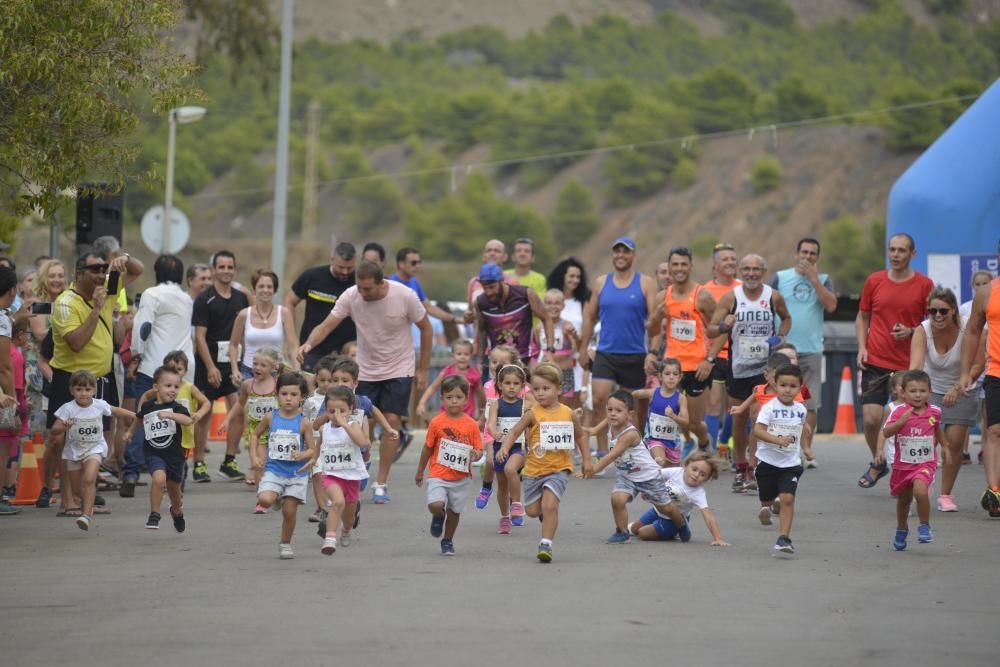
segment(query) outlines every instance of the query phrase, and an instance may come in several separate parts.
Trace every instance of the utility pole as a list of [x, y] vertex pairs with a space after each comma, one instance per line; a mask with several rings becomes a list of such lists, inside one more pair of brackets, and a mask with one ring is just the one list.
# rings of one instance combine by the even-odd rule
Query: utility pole
[[320, 104], [315, 99], [308, 104], [305, 177], [303, 199], [303, 213], [301, 229], [301, 240], [310, 242], [317, 240], [318, 215], [317, 200], [317, 164], [319, 149], [319, 116]]
[[283, 0], [281, 42], [278, 131], [277, 141], [272, 244], [271, 268], [283, 282], [285, 265], [288, 180], [288, 163], [291, 71], [292, 59], [294, 0]]

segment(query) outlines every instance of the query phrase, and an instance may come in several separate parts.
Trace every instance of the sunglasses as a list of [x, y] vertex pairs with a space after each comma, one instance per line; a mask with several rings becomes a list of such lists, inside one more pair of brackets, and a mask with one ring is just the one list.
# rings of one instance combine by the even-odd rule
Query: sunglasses
[[944, 316], [950, 314], [951, 310], [950, 308], [928, 308], [928, 313], [932, 316], [939, 316], [937, 315]]
[[418, 260], [411, 260], [407, 263], [411, 266], [417, 266], [422, 264], [422, 260], [420, 259], [416, 259]]
[[713, 246], [713, 251], [717, 252], [720, 251], [734, 251], [735, 249], [734, 245], [727, 243], [718, 243]]
[[110, 265], [105, 263], [105, 264], [86, 265], [83, 267], [85, 271], [96, 273], [105, 273], [109, 271]]

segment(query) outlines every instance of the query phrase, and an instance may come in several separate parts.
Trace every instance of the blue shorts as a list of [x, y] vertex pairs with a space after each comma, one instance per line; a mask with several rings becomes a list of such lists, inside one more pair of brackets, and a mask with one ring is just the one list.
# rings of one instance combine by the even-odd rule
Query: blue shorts
[[248, 380], [253, 378], [253, 373], [252, 368], [247, 366], [241, 362], [238, 363], [238, 368], [244, 380]]
[[665, 540], [672, 540], [678, 535], [678, 528], [671, 519], [665, 518], [659, 515], [654, 508], [650, 508], [638, 520], [645, 525], [652, 525], [656, 531], [658, 536]]
[[[493, 470], [500, 473], [504, 472], [505, 466], [508, 459], [501, 462], [498, 460], [497, 455], [501, 448], [501, 442], [498, 441], [494, 441], [493, 446]], [[524, 451], [522, 445], [518, 444], [515, 444], [510, 451], [509, 455], [519, 454], [519, 455], [524, 456]]]
[[184, 459], [166, 459], [147, 446], [144, 450], [144, 455], [146, 466], [150, 475], [159, 470], [165, 471], [167, 480], [172, 482], [181, 483], [184, 478]]

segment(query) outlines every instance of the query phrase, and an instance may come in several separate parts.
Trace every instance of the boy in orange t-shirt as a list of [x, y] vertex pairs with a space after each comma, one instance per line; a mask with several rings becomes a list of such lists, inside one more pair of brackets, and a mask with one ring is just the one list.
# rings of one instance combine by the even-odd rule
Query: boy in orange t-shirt
[[430, 462], [430, 468], [427, 490], [428, 509], [432, 515], [430, 532], [433, 537], [443, 537], [440, 543], [442, 556], [455, 556], [453, 540], [460, 516], [472, 488], [471, 463], [480, 457], [483, 449], [482, 437], [478, 423], [463, 411], [470, 392], [468, 381], [461, 375], [450, 375], [441, 382], [441, 394], [444, 411], [433, 418], [429, 424], [426, 436], [426, 444], [422, 451], [415, 478], [418, 487], [423, 486], [424, 470]]

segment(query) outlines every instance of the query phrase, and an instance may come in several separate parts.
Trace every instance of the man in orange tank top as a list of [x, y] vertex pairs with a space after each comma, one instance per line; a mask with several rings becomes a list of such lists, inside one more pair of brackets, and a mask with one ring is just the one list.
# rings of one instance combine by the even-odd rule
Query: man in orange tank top
[[[704, 420], [707, 397], [706, 389], [710, 386], [714, 359], [708, 359], [706, 327], [715, 309], [716, 303], [710, 292], [691, 279], [692, 259], [690, 250], [684, 247], [674, 247], [670, 252], [668, 259], [672, 284], [656, 296], [657, 307], [647, 322], [647, 334], [651, 338], [650, 349], [659, 349], [661, 336], [665, 335], [667, 339], [665, 357], [677, 358], [681, 363], [682, 377], [680, 388], [686, 395], [690, 422], [689, 430], [696, 436], [699, 449], [707, 451], [711, 442]], [[666, 319], [665, 334], [663, 324]]]
[[[971, 313], [966, 325], [962, 346], [960, 387], [967, 393], [973, 389], [975, 378], [970, 378], [970, 370], [982, 347], [983, 326], [988, 325], [986, 348], [988, 363], [983, 385], [985, 396], [985, 419], [987, 430], [983, 437], [983, 460], [987, 482], [987, 488], [981, 498], [981, 504], [991, 518], [1000, 518], [1000, 278], [995, 278], [988, 286], [977, 291], [973, 300]], [[1000, 256], [1000, 242], [997, 251]]]

